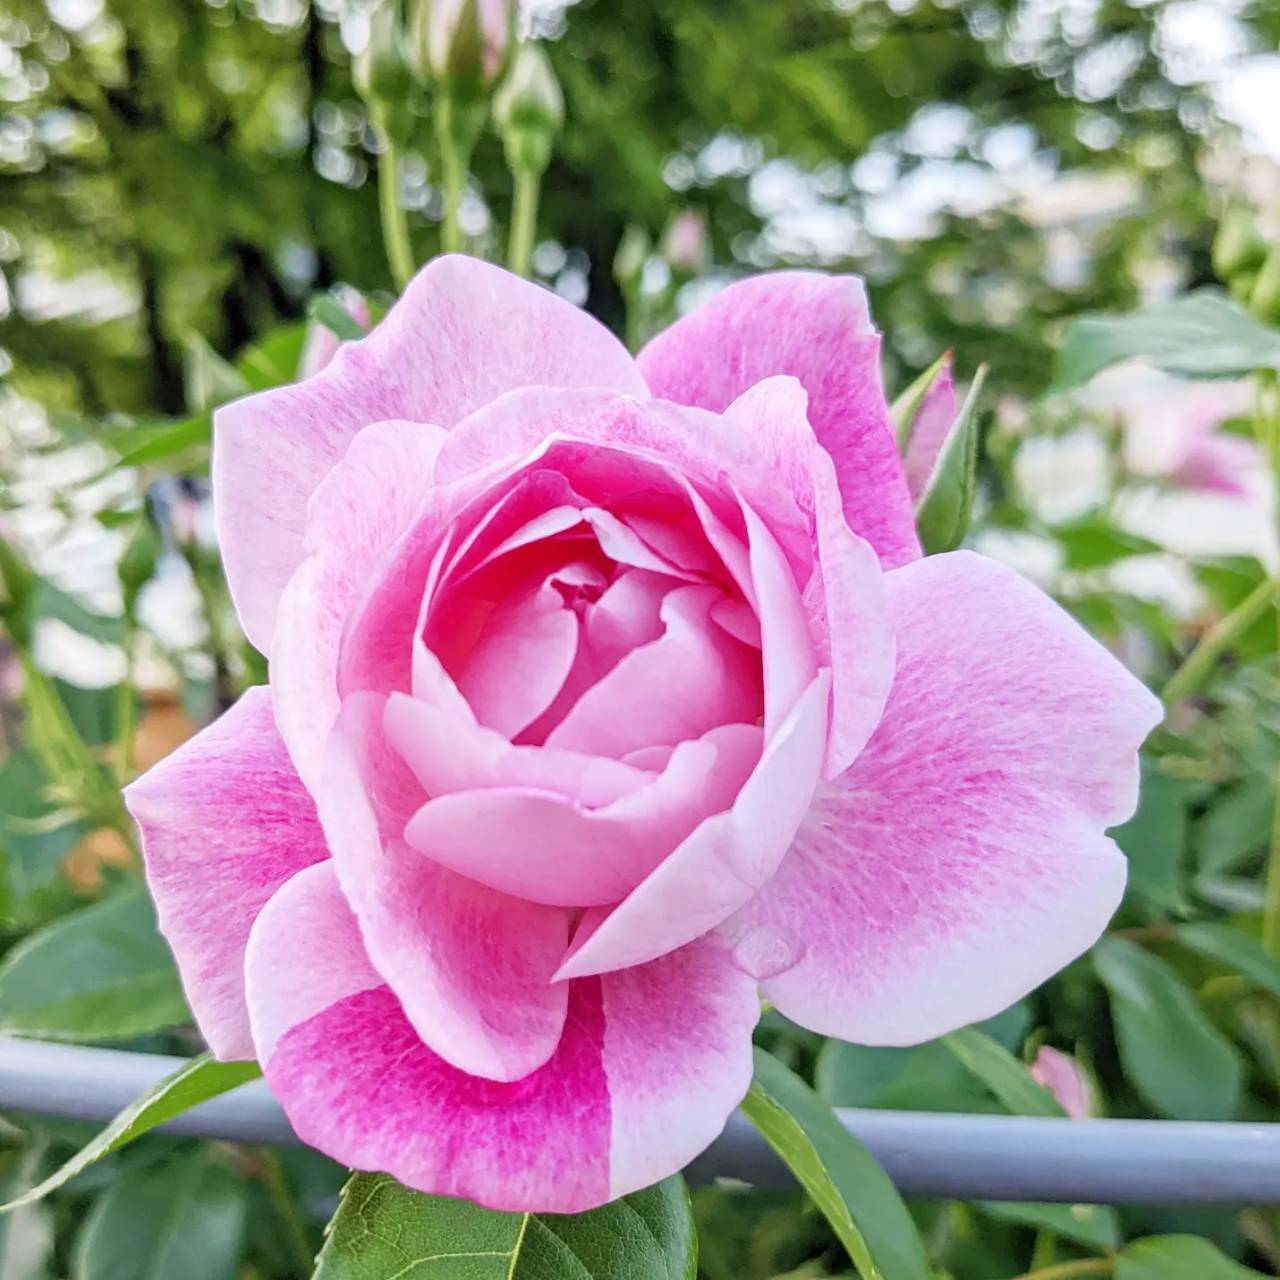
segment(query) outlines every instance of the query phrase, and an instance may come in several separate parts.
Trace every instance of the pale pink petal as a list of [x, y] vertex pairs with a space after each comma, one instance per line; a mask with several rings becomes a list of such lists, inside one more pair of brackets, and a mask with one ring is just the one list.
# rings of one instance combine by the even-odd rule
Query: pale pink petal
[[778, 869], [810, 804], [820, 775], [826, 736], [830, 681], [826, 670], [820, 672], [764, 751], [758, 764], [727, 811], [706, 820], [588, 935], [581, 929], [574, 948], [557, 973], [558, 978], [578, 977], [644, 963], [707, 933], [742, 908]]
[[872, 547], [848, 527], [831, 457], [816, 442], [808, 416], [808, 395], [797, 380], [788, 376], [763, 380], [733, 402], [724, 416], [757, 441], [774, 472], [812, 522], [812, 571], [803, 588], [804, 610], [818, 662], [832, 669], [832, 715], [824, 774], [832, 777], [846, 769], [870, 737], [883, 709], [893, 675], [894, 647], [881, 565]]
[[778, 272], [741, 281], [728, 287], [652, 340], [637, 359], [653, 395], [719, 412], [759, 380], [782, 374], [798, 377], [810, 396], [810, 418], [818, 440], [834, 460], [848, 522], [855, 532], [872, 544], [888, 568], [919, 557], [912, 506], [891, 425], [880, 376], [880, 339], [871, 322], [864, 290], [857, 278], [798, 272]]
[[1087, 1079], [1079, 1065], [1072, 1057], [1048, 1045], [1042, 1045], [1030, 1067], [1031, 1076], [1042, 1086], [1050, 1091], [1063, 1110], [1072, 1119], [1089, 1119], [1093, 1114], [1091, 1092]]
[[[582, 1213], [676, 1172], [713, 1141], [750, 1085], [751, 1032], [759, 1011], [754, 982], [734, 969], [715, 940], [701, 942], [643, 968], [572, 983], [564, 1034], [553, 1057], [535, 1072], [510, 1084], [484, 1080], [455, 1069], [419, 1040], [389, 988], [376, 986], [353, 921], [331, 878], [301, 876], [282, 891], [280, 909], [265, 912], [251, 943], [250, 985], [265, 1077], [301, 1139], [347, 1166], [388, 1173], [412, 1189], [464, 1198], [501, 1211]], [[308, 927], [307, 964], [298, 964], [295, 921]]]
[[1259, 467], [1259, 456], [1256, 446], [1244, 439], [1223, 432], [1191, 441], [1179, 466], [1169, 477], [1173, 484], [1182, 488], [1243, 498], [1249, 495], [1248, 478]]
[[610, 560], [639, 569], [680, 578], [694, 577], [654, 550], [627, 523], [602, 508], [589, 506], [581, 513], [593, 529], [602, 550]]
[[651, 783], [599, 808], [586, 809], [553, 792], [511, 788], [450, 793], [428, 801], [413, 817], [404, 832], [407, 843], [426, 857], [501, 891], [539, 903], [575, 907], [617, 902], [626, 896], [707, 817], [730, 806], [760, 756], [761, 736], [755, 725], [724, 725], [696, 740], [680, 742], [663, 770]]
[[950, 354], [925, 393], [915, 413], [904, 456], [904, 463], [909, 491], [913, 501], [918, 501], [924, 492], [945, 443], [956, 421], [958, 410], [955, 393]]
[[1104, 928], [1124, 889], [1125, 861], [1103, 829], [1126, 819], [1136, 802], [1138, 745], [1162, 716], [1159, 702], [1054, 603], [1006, 567], [964, 552], [928, 558], [887, 575], [898, 645], [897, 674], [880, 726], [850, 770], [822, 788], [778, 874], [727, 929], [740, 948], [771, 958], [763, 990], [782, 1012], [808, 1028], [861, 1043], [907, 1045], [998, 1013], [1087, 948]]
[[515, 746], [502, 734], [429, 703], [396, 693], [388, 699], [385, 726], [389, 739], [413, 771], [429, 798], [463, 791], [500, 788], [523, 788], [552, 792], [589, 808], [601, 807], [642, 788], [654, 779], [652, 773], [612, 759], [560, 751], [538, 746]]
[[281, 599], [271, 654], [271, 689], [277, 724], [302, 779], [314, 790], [325, 740], [338, 711], [338, 665], [342, 631], [349, 612], [381, 556], [412, 526], [430, 489], [435, 458], [444, 435], [439, 429], [406, 422], [383, 422], [364, 429], [311, 496], [305, 547], [307, 555], [289, 582]]
[[534, 385], [610, 387], [640, 397], [647, 391], [626, 350], [596, 321], [547, 290], [477, 260], [454, 256], [434, 259], [418, 274], [384, 320], [363, 341], [344, 345], [324, 370], [303, 382], [249, 396], [215, 412], [213, 476], [219, 540], [233, 597], [247, 635], [260, 650], [269, 652], [279, 596], [301, 559], [307, 499], [359, 430], [373, 422], [403, 419], [449, 427], [511, 388]]
[[587, 691], [546, 739], [546, 746], [588, 754], [619, 756], [644, 746], [672, 744], [697, 737], [719, 724], [754, 721], [761, 712], [759, 654], [736, 641], [720, 628], [709, 625], [709, 607], [723, 596], [716, 587], [689, 586], [675, 589], [664, 598], [660, 613], [667, 627], [662, 637], [627, 654], [605, 677]]
[[125, 801], [141, 833], [147, 877], [161, 928], [177, 960], [187, 998], [206, 1041], [217, 1057], [224, 1060], [254, 1057], [244, 996], [244, 950], [253, 920], [272, 893], [298, 870], [329, 857], [312, 799], [298, 777], [275, 727], [268, 690], [255, 686], [222, 717], [136, 780], [125, 791]]
[[396, 774], [405, 770], [382, 734], [384, 703], [376, 695], [362, 694], [347, 700], [328, 746], [322, 776], [320, 812], [338, 880], [357, 919], [366, 950], [419, 1035], [445, 1060], [462, 1070], [493, 1080], [514, 1080], [542, 1065], [553, 1054], [564, 1026], [566, 991], [549, 980], [568, 941], [568, 913], [510, 898], [456, 874], [406, 847], [394, 827], [411, 781]]

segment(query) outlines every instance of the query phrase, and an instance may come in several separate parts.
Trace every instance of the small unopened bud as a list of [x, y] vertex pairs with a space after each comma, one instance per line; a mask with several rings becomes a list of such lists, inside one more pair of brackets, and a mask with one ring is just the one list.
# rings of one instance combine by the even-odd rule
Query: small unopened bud
[[687, 208], [674, 216], [668, 226], [663, 239], [662, 249], [663, 257], [675, 275], [694, 276], [707, 267], [709, 256], [705, 217], [700, 211]]
[[1254, 214], [1241, 205], [1233, 205], [1226, 210], [1219, 224], [1212, 246], [1212, 264], [1220, 280], [1230, 283], [1234, 277], [1244, 272], [1256, 272], [1266, 256], [1266, 245], [1256, 230]]
[[353, 84], [376, 117], [402, 104], [412, 88], [412, 77], [407, 63], [403, 32], [397, 17], [395, 4], [388, 0], [383, 0], [371, 11], [368, 42], [355, 59], [352, 70]]
[[494, 96], [493, 105], [494, 118], [502, 134], [509, 163], [514, 170], [544, 171], [549, 163], [553, 139], [560, 129], [564, 118], [564, 103], [561, 89], [544, 51], [536, 43], [525, 43], [517, 51], [511, 71]]
[[513, 0], [418, 0], [410, 20], [409, 47], [414, 67], [423, 78], [430, 76], [460, 97], [474, 96], [487, 90], [499, 79], [505, 66], [512, 41], [515, 11]]
[[1255, 318], [1266, 324], [1280, 324], [1280, 243], [1269, 252], [1258, 274], [1248, 299], [1248, 308]]
[[309, 323], [299, 363], [298, 378], [308, 378], [326, 367], [337, 353], [342, 341], [356, 338], [368, 330], [371, 319], [368, 303], [358, 291], [343, 286], [328, 300], [353, 323], [354, 332], [340, 334], [335, 326], [314, 318]]
[[1049, 1046], [1042, 1046], [1030, 1068], [1030, 1073], [1037, 1083], [1050, 1092], [1066, 1114], [1073, 1119], [1088, 1119], [1096, 1113], [1088, 1080], [1077, 1062], [1070, 1056]]
[[138, 596], [142, 589], [154, 575], [160, 554], [160, 541], [150, 521], [145, 515], [139, 520], [124, 547], [118, 565], [118, 574], [124, 594], [126, 612], [131, 613]]
[[652, 248], [649, 236], [643, 228], [634, 223], [628, 225], [618, 245], [612, 264], [614, 277], [625, 293], [632, 293], [638, 287]]

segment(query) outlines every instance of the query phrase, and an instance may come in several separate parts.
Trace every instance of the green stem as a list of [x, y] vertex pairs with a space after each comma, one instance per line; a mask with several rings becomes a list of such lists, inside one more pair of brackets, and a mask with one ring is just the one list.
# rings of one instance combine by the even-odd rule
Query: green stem
[[400, 167], [398, 150], [385, 129], [383, 135], [384, 146], [378, 160], [379, 207], [384, 245], [392, 276], [398, 290], [403, 290], [414, 274], [414, 262], [406, 215], [400, 199]]
[[446, 91], [440, 98], [436, 114], [436, 129], [441, 158], [444, 205], [444, 218], [441, 235], [442, 250], [447, 253], [459, 252], [462, 247], [461, 231], [458, 220], [475, 133], [471, 126], [467, 110]]
[[136, 701], [133, 684], [134, 677], [133, 645], [135, 629], [133, 620], [126, 611], [123, 626], [122, 646], [125, 657], [125, 669], [119, 690], [117, 712], [117, 742], [115, 762], [117, 781], [122, 786], [132, 779], [134, 768], [134, 738], [136, 719]]
[[287, 1187], [277, 1152], [268, 1147], [261, 1147], [259, 1153], [261, 1177], [273, 1208], [283, 1227], [289, 1248], [299, 1268], [299, 1277], [310, 1277], [313, 1271], [315, 1252], [309, 1239], [307, 1228]]
[[530, 276], [532, 254], [535, 237], [541, 173], [528, 166], [513, 169], [514, 184], [509, 247], [509, 266], [514, 273], [526, 277]]
[[1165, 685], [1162, 695], [1166, 708], [1198, 690], [1211, 673], [1219, 658], [1240, 635], [1261, 618], [1268, 608], [1280, 600], [1280, 579], [1268, 579], [1261, 583], [1239, 604], [1208, 631]]
[[1053, 1231], [1046, 1228], [1037, 1231], [1029, 1266], [1032, 1271], [1046, 1268], [1055, 1261], [1057, 1243], [1057, 1234]]
[[1016, 1280], [1071, 1280], [1075, 1277], [1112, 1275], [1114, 1271], [1114, 1260], [1107, 1258], [1093, 1258], [1068, 1261], [1027, 1273]]

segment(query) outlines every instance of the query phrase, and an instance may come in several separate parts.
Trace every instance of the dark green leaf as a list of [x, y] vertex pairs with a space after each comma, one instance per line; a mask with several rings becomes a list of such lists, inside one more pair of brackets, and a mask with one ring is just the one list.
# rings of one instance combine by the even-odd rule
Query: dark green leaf
[[943, 1036], [942, 1041], [963, 1065], [992, 1092], [1011, 1114], [1035, 1116], [1061, 1116], [1065, 1114], [1051, 1093], [1036, 1082], [1025, 1065], [995, 1041], [972, 1026]]
[[1106, 1206], [1080, 1204], [1076, 1205], [981, 1201], [974, 1207], [1000, 1221], [1051, 1232], [1055, 1235], [1095, 1250], [1111, 1251], [1118, 1247], [1121, 1239], [1121, 1227], [1115, 1210]]
[[496, 1212], [462, 1200], [426, 1195], [405, 1188], [387, 1175], [355, 1173], [348, 1182], [317, 1262], [315, 1280], [563, 1280], [578, 1275], [597, 1280], [693, 1280], [697, 1266], [697, 1245], [687, 1187], [678, 1176], [589, 1212], [571, 1216]]
[[924, 491], [916, 502], [916, 523], [921, 542], [927, 554], [949, 551], [959, 546], [967, 533], [975, 493], [979, 433], [977, 406], [986, 375], [986, 367], [982, 365], [978, 370], [939, 455]]
[[1187, 781], [1167, 776], [1144, 762], [1138, 809], [1129, 821], [1113, 830], [1112, 834], [1129, 861], [1129, 888], [1168, 912], [1183, 913], [1189, 909], [1183, 886], [1187, 827], [1187, 807], [1193, 787]]
[[122, 1039], [189, 1022], [190, 1018], [170, 952], [157, 930], [153, 905], [141, 887], [132, 887], [31, 934], [7, 955], [0, 969], [0, 1033], [56, 1040], [87, 1041]]
[[827, 1104], [777, 1060], [757, 1048], [753, 1083], [743, 1108], [767, 1142], [786, 1163], [831, 1226], [866, 1280], [928, 1280], [929, 1270], [919, 1235], [893, 1184], [868, 1151], [847, 1131]]
[[211, 1163], [206, 1152], [199, 1150], [163, 1166], [125, 1170], [93, 1205], [76, 1240], [72, 1265], [72, 1280], [232, 1280], [238, 1266], [243, 1238], [247, 1198], [245, 1185], [223, 1167]]
[[113, 1119], [110, 1124], [53, 1173], [38, 1184], [0, 1207], [0, 1212], [6, 1212], [38, 1200], [64, 1184], [92, 1164], [198, 1104], [260, 1076], [258, 1064], [251, 1062], [217, 1062], [207, 1053], [192, 1060], [157, 1084]]
[[1143, 1239], [1130, 1244], [1116, 1259], [1115, 1280], [1261, 1280], [1261, 1274], [1230, 1259], [1207, 1240], [1192, 1235], [1170, 1235]]
[[1243, 1070], [1238, 1052], [1207, 1018], [1196, 999], [1169, 966], [1130, 941], [1105, 937], [1092, 952], [1096, 971], [1109, 992], [1118, 1045], [1127, 1076], [1141, 1095], [1160, 1113], [1174, 1119], [1228, 1120], [1237, 1113], [1241, 1098]]
[[1128, 359], [1140, 358], [1165, 371], [1193, 378], [1238, 377], [1263, 369], [1280, 369], [1280, 333], [1259, 324], [1244, 309], [1217, 290], [1200, 290], [1125, 316], [1088, 315], [1074, 321], [1059, 354], [1058, 369], [1049, 392], [1060, 392], [1082, 385], [1105, 368]]
[[1239, 869], [1266, 846], [1270, 838], [1275, 805], [1275, 790], [1270, 780], [1251, 776], [1220, 796], [1196, 826], [1195, 839], [1198, 866], [1202, 873], [1218, 875]]
[[1209, 922], [1198, 922], [1179, 926], [1175, 930], [1174, 937], [1177, 942], [1203, 956], [1220, 963], [1233, 972], [1254, 982], [1275, 994], [1280, 996], [1280, 961], [1271, 955], [1252, 937], [1228, 925]]
[[819, 1053], [815, 1068], [815, 1086], [820, 1095], [834, 1107], [867, 1107], [900, 1110], [997, 1113], [1003, 1110], [993, 1101], [989, 1093], [942, 1043], [937, 1041], [911, 1048], [870, 1047], [829, 1040]]

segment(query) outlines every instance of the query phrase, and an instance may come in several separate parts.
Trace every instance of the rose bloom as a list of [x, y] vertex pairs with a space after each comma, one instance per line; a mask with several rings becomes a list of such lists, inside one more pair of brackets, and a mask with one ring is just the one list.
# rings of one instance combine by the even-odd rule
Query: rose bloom
[[1135, 807], [1138, 745], [1161, 715], [1157, 701], [1056, 605], [1009, 569], [967, 552], [922, 558], [881, 384], [878, 341], [857, 279], [802, 273], [763, 275], [727, 288], [632, 357], [597, 321], [545, 290], [478, 261], [448, 256], [426, 266], [382, 323], [307, 381], [238, 400], [215, 415], [214, 502], [229, 583], [246, 634], [270, 659], [270, 680], [128, 789], [160, 918], [201, 1030], [219, 1058], [256, 1058], [299, 1136], [341, 1162], [497, 1208], [578, 1212], [672, 1174], [712, 1142], [749, 1086], [760, 995], [806, 1028], [868, 1044], [910, 1044], [996, 1013], [1094, 942], [1121, 897], [1126, 863], [1104, 831]]

